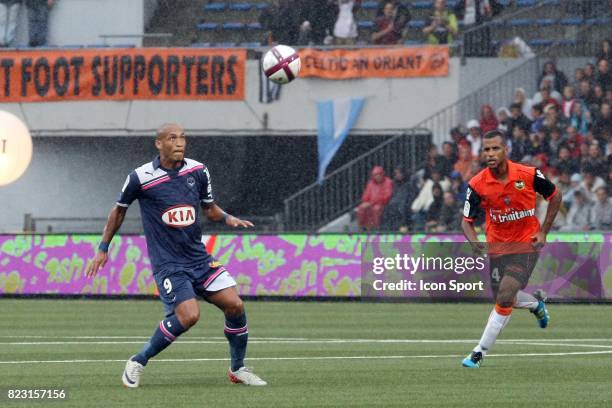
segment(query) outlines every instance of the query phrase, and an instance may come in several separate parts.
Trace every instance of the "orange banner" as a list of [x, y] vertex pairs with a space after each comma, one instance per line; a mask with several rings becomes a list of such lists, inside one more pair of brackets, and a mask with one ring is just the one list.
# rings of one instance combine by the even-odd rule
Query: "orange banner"
[[245, 73], [246, 49], [212, 49], [180, 48], [174, 49], [136, 48], [132, 49], [103, 49], [24, 51], [0, 52], [0, 102], [44, 102], [74, 100], [130, 100], [137, 99], [160, 100], [243, 100], [245, 93]]
[[300, 76], [307, 77], [319, 77], [329, 79], [344, 79], [374, 77], [393, 78], [447, 76], [449, 71], [449, 50], [447, 46], [425, 46], [423, 47], [386, 48], [341, 49], [329, 50], [304, 49], [299, 52], [301, 60], [301, 71]]

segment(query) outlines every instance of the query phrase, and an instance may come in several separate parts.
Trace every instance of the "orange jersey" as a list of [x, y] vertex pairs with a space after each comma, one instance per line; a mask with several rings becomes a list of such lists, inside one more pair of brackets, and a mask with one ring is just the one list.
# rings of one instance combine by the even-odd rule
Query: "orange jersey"
[[[487, 168], [481, 171], [470, 180], [463, 211], [464, 219], [472, 223], [481, 208], [486, 214], [486, 237], [488, 243], [532, 243], [534, 235], [540, 231], [540, 224], [535, 215], [536, 205], [536, 192], [549, 201], [557, 192], [556, 186], [545, 177], [539, 169], [507, 160], [508, 176], [505, 183], [495, 178], [491, 170]], [[528, 252], [532, 250], [531, 245], [527, 245], [521, 250], [510, 250], [506, 249], [502, 252]]]

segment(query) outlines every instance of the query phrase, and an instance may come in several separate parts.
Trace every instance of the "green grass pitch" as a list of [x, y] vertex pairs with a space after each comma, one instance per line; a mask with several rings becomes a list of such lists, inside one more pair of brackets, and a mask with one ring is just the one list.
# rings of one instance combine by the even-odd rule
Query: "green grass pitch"
[[0, 389], [15, 388], [65, 388], [70, 399], [56, 402], [8, 401], [5, 396], [0, 397], [0, 406], [106, 407], [342, 407], [346, 406], [459, 407], [612, 407], [612, 307], [603, 305], [551, 305], [551, 326], [544, 330], [538, 328], [532, 315], [524, 310], [515, 310], [511, 321], [480, 369], [464, 369], [459, 364], [480, 336], [492, 306], [483, 304], [386, 304], [351, 302], [247, 302], [250, 342], [247, 363], [270, 384], [266, 387], [249, 387], [231, 384], [226, 377], [228, 362], [222, 315], [217, 309], [203, 302], [200, 323], [147, 365], [139, 389], [124, 389], [120, 380], [125, 360], [140, 349], [162, 316], [162, 305], [159, 301], [29, 300], [1, 299], [0, 304]]

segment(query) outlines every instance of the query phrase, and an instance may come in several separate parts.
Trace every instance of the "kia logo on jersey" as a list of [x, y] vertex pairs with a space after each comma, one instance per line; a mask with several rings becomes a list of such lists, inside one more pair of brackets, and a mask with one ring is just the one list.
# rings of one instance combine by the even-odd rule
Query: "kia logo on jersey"
[[169, 208], [162, 214], [162, 221], [167, 225], [171, 227], [180, 228], [186, 227], [192, 225], [195, 221], [195, 210], [193, 206], [188, 205], [184, 204], [180, 204]]

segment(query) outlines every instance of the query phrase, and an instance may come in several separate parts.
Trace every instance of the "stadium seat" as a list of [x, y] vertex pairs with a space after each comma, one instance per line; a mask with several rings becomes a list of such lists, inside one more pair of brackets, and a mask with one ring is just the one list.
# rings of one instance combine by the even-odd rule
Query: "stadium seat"
[[576, 46], [578, 43], [579, 42], [575, 39], [560, 39], [562, 40], [557, 40], [555, 44], [557, 45], [564, 46]]
[[504, 25], [505, 24], [505, 20], [501, 19], [493, 19], [495, 20], [491, 20], [489, 23], [491, 27], [500, 27]]
[[586, 24], [589, 25], [606, 25], [610, 23], [610, 19], [605, 17], [601, 18], [591, 18], [585, 21]]
[[253, 23], [248, 23], [246, 24], [246, 28], [249, 30], [260, 30], [263, 28], [261, 24], [258, 22], [251, 22]]
[[361, 4], [361, 7], [366, 10], [377, 10], [378, 8], [378, 2], [376, 1], [366, 1]]
[[219, 28], [219, 24], [212, 22], [204, 22], [206, 23], [201, 23], [197, 24], [198, 31], [199, 30], [203, 31], [206, 30], [215, 30]]
[[425, 27], [426, 26], [426, 22], [423, 20], [412, 20], [408, 22], [408, 27], [410, 28], [417, 29], [421, 29]]
[[404, 43], [404, 45], [413, 46], [423, 45], [424, 43], [423, 41], [417, 40], [405, 40]]
[[543, 4], [547, 6], [559, 6], [561, 5], [561, 1], [559, 0], [544, 0]]
[[537, 1], [535, 0], [517, 0], [516, 2], [516, 6], [519, 7], [532, 7], [536, 5]]
[[210, 3], [204, 6], [204, 10], [206, 11], [213, 12], [220, 12], [225, 10], [226, 8], [226, 4], [224, 3], [214, 2], [216, 3]]
[[373, 23], [375, 22], [364, 20], [358, 22], [358, 28], [365, 29], [370, 29], [374, 28], [375, 24]]
[[510, 26], [516, 26], [514, 27], [523, 26], [527, 26], [533, 24], [533, 20], [529, 19], [510, 19], [512, 20], [508, 20], [507, 23]]
[[581, 17], [567, 17], [569, 18], [564, 18], [559, 21], [561, 25], [576, 26], [578, 26], [584, 24], [584, 19]]
[[267, 3], [257, 3], [255, 6], [256, 9], [259, 10], [263, 10], [268, 8], [271, 6]]
[[211, 43], [209, 42], [197, 42], [191, 44], [190, 47], [197, 48], [209, 48], [211, 47]]
[[111, 47], [110, 45], [106, 44], [88, 44], [84, 46], [86, 47], [84, 48], [107, 48]]
[[455, 8], [457, 5], [459, 0], [447, 0], [446, 3], [447, 8], [451, 10]]
[[241, 30], [245, 28], [245, 24], [240, 22], [226, 22], [222, 24], [222, 28], [225, 30]]
[[534, 39], [527, 41], [528, 45], [533, 46], [549, 46], [553, 44], [553, 40], [545, 39]]
[[433, 7], [433, 1], [429, 1], [425, 0], [427, 1], [416, 1], [411, 3], [413, 9], [432, 9]]
[[254, 6], [253, 4], [249, 3], [233, 3], [229, 5], [229, 9], [231, 10], [240, 11], [247, 11], [251, 10]]
[[504, 7], [506, 7], [510, 6], [511, 2], [511, 0], [498, 0], [498, 4], [499, 4]]
[[238, 45], [234, 42], [221, 42], [213, 45], [214, 48], [234, 48]]
[[258, 48], [262, 47], [262, 43], [260, 42], [244, 42], [240, 44], [240, 47], [249, 48]]
[[535, 22], [536, 25], [541, 26], [549, 26], [553, 25], [558, 21], [555, 19], [543, 18], [545, 19], [537, 19]]

